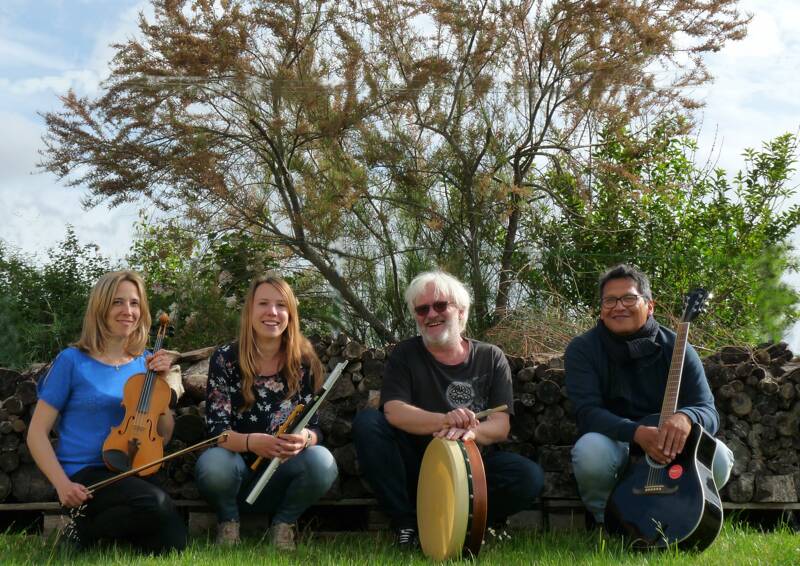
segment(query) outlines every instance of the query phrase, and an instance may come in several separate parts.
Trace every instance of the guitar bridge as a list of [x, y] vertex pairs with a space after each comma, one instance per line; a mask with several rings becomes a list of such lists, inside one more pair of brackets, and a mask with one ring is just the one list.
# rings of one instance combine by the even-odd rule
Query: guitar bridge
[[644, 488], [633, 488], [632, 491], [635, 495], [670, 495], [678, 491], [678, 486], [669, 487], [665, 485], [659, 484], [653, 485], [645, 485]]

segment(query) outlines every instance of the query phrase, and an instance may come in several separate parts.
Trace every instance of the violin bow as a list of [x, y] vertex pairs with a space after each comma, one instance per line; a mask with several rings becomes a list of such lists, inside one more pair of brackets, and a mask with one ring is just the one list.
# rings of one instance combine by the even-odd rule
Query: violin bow
[[210, 445], [218, 441], [223, 442], [227, 439], [229, 432], [223, 432], [221, 434], [165, 456], [152, 462], [143, 465], [94, 484], [88, 487], [88, 493], [91, 494], [100, 489], [127, 477], [137, 474], [141, 471], [164, 462], [171, 459], [187, 453]]

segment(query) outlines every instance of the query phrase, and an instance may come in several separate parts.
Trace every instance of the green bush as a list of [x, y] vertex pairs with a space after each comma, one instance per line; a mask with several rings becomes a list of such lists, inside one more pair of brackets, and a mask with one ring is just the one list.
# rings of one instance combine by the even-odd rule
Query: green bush
[[72, 227], [68, 226], [64, 240], [48, 252], [48, 259], [43, 266], [37, 266], [34, 261], [18, 253], [10, 251], [0, 241], [0, 324], [4, 329], [5, 340], [0, 341], [0, 366], [16, 368], [23, 368], [33, 362], [49, 361], [62, 349], [79, 337], [84, 312], [89, 292], [99, 276], [112, 269], [109, 260], [100, 255], [95, 244], [80, 245]]
[[[799, 292], [780, 280], [784, 273], [798, 269], [797, 259], [789, 243], [789, 236], [800, 223], [800, 206], [786, 206], [787, 199], [795, 193], [789, 182], [794, 165], [798, 139], [788, 133], [764, 144], [762, 151], [746, 150], [745, 168], [730, 181], [722, 169], [707, 171], [694, 165], [692, 158], [697, 146], [690, 139], [674, 134], [676, 124], [665, 121], [647, 139], [624, 130], [607, 132], [594, 158], [587, 198], [576, 198], [576, 187], [586, 180], [563, 175], [551, 175], [551, 189], [568, 203], [568, 213], [557, 217], [541, 212], [534, 221], [541, 235], [535, 269], [530, 271], [529, 288], [556, 291], [568, 309], [589, 310], [597, 306], [596, 276], [614, 263], [625, 262], [637, 265], [651, 277], [658, 313], [667, 318], [681, 315], [683, 295], [693, 287], [702, 286], [715, 293], [706, 315], [697, 321], [710, 347], [729, 341], [752, 343], [777, 336], [798, 318]], [[536, 300], [547, 302], [544, 294], [535, 295]]]

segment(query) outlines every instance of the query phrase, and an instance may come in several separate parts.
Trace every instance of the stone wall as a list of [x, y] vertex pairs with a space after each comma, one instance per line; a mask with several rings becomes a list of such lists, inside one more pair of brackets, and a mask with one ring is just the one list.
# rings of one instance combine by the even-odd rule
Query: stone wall
[[[800, 491], [800, 465], [798, 461], [800, 409], [800, 361], [795, 359], [784, 343], [759, 345], [755, 348], [725, 348], [703, 360], [721, 417], [720, 436], [732, 449], [737, 459], [730, 482], [722, 491], [723, 500], [738, 502], [797, 502]], [[511, 439], [503, 448], [537, 459], [546, 472], [544, 497], [573, 498], [578, 494], [571, 470], [569, 450], [577, 438], [577, 429], [565, 389], [562, 357], [536, 361], [509, 356], [515, 394]], [[378, 404], [384, 363], [391, 349], [366, 348], [342, 335], [315, 340], [315, 347], [328, 371], [344, 359], [350, 360], [347, 368], [319, 412], [320, 426], [339, 466], [341, 476], [329, 495], [333, 498], [369, 497], [370, 491], [360, 477], [351, 436], [351, 421], [358, 410]], [[35, 382], [44, 369], [40, 367], [21, 374], [0, 368], [0, 501], [21, 502], [53, 500], [54, 492], [32, 462], [23, 438], [36, 399]], [[175, 451], [204, 438], [204, 401], [208, 359], [212, 348], [184, 355], [180, 365], [185, 393], [178, 404], [175, 435], [166, 452]], [[166, 489], [177, 499], [200, 498], [192, 478], [197, 452], [166, 463], [162, 472]]]

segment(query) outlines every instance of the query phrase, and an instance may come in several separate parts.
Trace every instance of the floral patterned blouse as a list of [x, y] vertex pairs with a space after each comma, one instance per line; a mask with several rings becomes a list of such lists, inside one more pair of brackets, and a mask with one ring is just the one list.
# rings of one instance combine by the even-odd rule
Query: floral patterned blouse
[[[255, 403], [248, 411], [239, 411], [244, 404], [241, 386], [242, 378], [238, 361], [238, 344], [234, 342], [220, 347], [215, 351], [210, 360], [206, 396], [206, 418], [209, 435], [215, 436], [227, 430], [231, 430], [242, 433], [263, 433], [274, 434], [283, 423], [298, 403], [309, 404], [314, 396], [313, 379], [308, 367], [302, 366], [302, 376], [299, 390], [290, 398], [286, 398], [287, 385], [285, 379], [279, 374], [268, 376], [258, 376], [254, 379], [253, 388]], [[321, 440], [317, 415], [314, 415], [307, 427], [313, 430]]]

